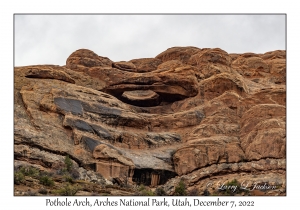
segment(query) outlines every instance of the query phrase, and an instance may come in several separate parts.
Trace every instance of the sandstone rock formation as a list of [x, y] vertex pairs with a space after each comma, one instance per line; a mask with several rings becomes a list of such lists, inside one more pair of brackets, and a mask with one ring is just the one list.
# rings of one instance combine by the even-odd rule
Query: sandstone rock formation
[[[220, 49], [201, 49], [194, 47], [173, 47], [161, 53], [154, 58], [145, 58], [128, 61], [113, 62], [108, 58], [100, 56], [87, 49], [80, 49], [70, 55], [65, 66], [42, 65], [15, 67], [14, 76], [14, 144], [15, 165], [26, 164], [37, 166], [42, 170], [53, 170], [62, 162], [64, 157], [68, 155], [79, 169], [99, 173], [108, 181], [127, 182], [133, 184], [142, 184], [154, 187], [161, 185], [169, 195], [173, 195], [177, 184], [182, 180], [189, 190], [196, 188], [201, 192], [213, 193], [219, 183], [236, 179], [240, 183], [266, 183], [277, 186], [276, 190], [264, 191], [263, 195], [284, 195], [286, 179], [286, 66], [285, 51], [280, 50], [261, 54], [248, 53], [240, 54], [230, 54]], [[208, 187], [207, 183], [215, 183]]]

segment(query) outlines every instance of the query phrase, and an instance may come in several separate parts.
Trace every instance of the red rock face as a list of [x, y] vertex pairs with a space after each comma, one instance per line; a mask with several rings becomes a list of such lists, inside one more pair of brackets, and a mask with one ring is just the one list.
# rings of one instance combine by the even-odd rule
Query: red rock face
[[58, 165], [59, 157], [68, 154], [79, 166], [88, 170], [91, 165], [106, 178], [121, 178], [125, 172], [131, 182], [139, 182], [144, 176], [148, 177], [146, 183], [157, 186], [163, 184], [166, 192], [172, 195], [178, 182], [183, 179], [188, 189], [195, 188], [213, 193], [213, 189], [206, 189], [205, 185], [213, 180], [230, 180], [258, 182], [268, 182], [281, 187], [269, 193], [269, 195], [285, 195], [286, 124], [286, 74], [285, 51], [275, 51], [262, 54], [247, 53], [243, 54], [230, 54], [220, 49], [201, 49], [194, 47], [175, 47], [162, 52], [154, 58], [135, 59], [128, 61], [114, 62], [107, 58], [99, 56], [90, 50], [80, 49], [71, 54], [64, 66], [39, 65], [15, 68], [15, 162], [24, 161], [37, 164], [50, 169]]

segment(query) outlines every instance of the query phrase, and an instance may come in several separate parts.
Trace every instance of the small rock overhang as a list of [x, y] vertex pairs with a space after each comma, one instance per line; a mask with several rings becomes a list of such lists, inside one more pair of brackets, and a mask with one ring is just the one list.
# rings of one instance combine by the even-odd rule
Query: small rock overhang
[[161, 185], [165, 183], [170, 179], [178, 175], [175, 172], [170, 170], [166, 170], [162, 168], [141, 168], [137, 165], [135, 165], [131, 159], [125, 156], [115, 149], [104, 144], [100, 144], [95, 147], [93, 152], [93, 156], [96, 160], [95, 165], [95, 171], [101, 174], [104, 178], [111, 179], [118, 179], [120, 183], [132, 183], [141, 184], [154, 187], [158, 185]]
[[196, 88], [194, 83], [190, 81], [186, 81], [186, 83], [182, 84], [174, 80], [172, 84], [165, 84], [161, 83], [149, 84], [145, 83], [137, 84], [132, 84], [128, 83], [120, 84], [113, 85], [100, 90], [114, 96], [125, 103], [136, 106], [143, 107], [147, 107], [158, 106], [162, 104], [167, 104], [182, 100], [188, 98], [196, 96], [198, 93], [198, 89]]
[[169, 179], [173, 178], [178, 175], [175, 172], [166, 170], [161, 170], [149, 168], [135, 168], [134, 171], [132, 178], [132, 181], [136, 183], [137, 184], [142, 184], [148, 186], [154, 187], [158, 185], [162, 185], [166, 183]]
[[98, 160], [95, 164], [95, 171], [101, 174], [104, 178], [109, 179], [118, 180], [118, 183], [131, 183], [142, 184], [148, 186], [154, 187], [156, 186], [165, 184], [169, 179], [173, 178], [178, 175], [174, 171], [163, 170], [148, 168], [134, 168], [123, 164], [115, 160]]

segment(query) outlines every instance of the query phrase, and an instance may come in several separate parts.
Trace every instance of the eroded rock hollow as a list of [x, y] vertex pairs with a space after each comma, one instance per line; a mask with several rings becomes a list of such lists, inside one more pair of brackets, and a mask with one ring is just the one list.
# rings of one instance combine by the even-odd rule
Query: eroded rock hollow
[[[263, 191], [264, 195], [285, 195], [286, 157], [286, 52], [281, 50], [258, 54], [251, 53], [237, 54], [230, 54], [220, 49], [202, 49], [194, 47], [172, 47], [153, 58], [144, 58], [127, 61], [114, 62], [87, 49], [79, 49], [68, 57], [65, 66], [49, 65], [37, 65], [14, 68], [14, 142], [15, 166], [30, 165], [46, 171], [56, 170], [68, 155], [80, 171], [79, 178], [91, 180], [89, 173], [99, 173], [108, 182], [119, 183], [142, 184], [153, 187], [161, 186], [168, 195], [173, 195], [177, 184], [183, 180], [188, 191], [196, 188], [199, 192], [213, 192], [219, 184], [229, 180], [236, 180], [240, 183], [266, 183], [273, 186], [280, 186], [275, 190]], [[212, 183], [209, 189], [207, 183]]]

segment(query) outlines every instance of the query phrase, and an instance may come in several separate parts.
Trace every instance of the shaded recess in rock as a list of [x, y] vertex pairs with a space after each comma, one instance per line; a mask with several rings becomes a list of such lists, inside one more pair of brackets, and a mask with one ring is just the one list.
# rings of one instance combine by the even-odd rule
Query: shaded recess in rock
[[[133, 176], [132, 181], [138, 184], [142, 184], [147, 186], [152, 185], [162, 185], [166, 183], [169, 179], [173, 178], [178, 175], [174, 172], [166, 170], [156, 170], [149, 168], [144, 168], [140, 169], [135, 169], [134, 172]], [[157, 178], [156, 179], [155, 182], [157, 183], [153, 183], [153, 177]]]
[[[143, 107], [151, 107], [161, 105], [165, 105], [169, 104], [188, 98], [188, 96], [183, 94], [177, 93], [171, 89], [174, 87], [167, 86], [163, 87], [163, 86], [159, 87], [149, 88], [149, 86], [138, 86], [134, 87], [121, 87], [120, 89], [117, 87], [110, 87], [104, 90], [106, 92], [114, 96], [123, 102], [129, 104], [136, 106]], [[136, 89], [140, 89], [141, 90], [136, 90]], [[146, 96], [144, 95], [148, 95], [148, 97]], [[137, 96], [140, 95], [140, 97]], [[155, 90], [150, 90], [153, 89]]]

